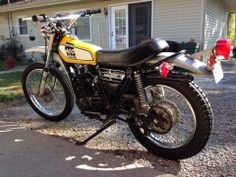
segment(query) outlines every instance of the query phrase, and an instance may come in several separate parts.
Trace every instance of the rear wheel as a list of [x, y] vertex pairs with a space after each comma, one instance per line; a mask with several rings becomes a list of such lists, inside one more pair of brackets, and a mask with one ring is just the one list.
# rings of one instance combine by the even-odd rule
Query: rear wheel
[[59, 121], [67, 117], [71, 112], [73, 107], [74, 101], [74, 96], [72, 88], [68, 80], [63, 73], [59, 70], [54, 68], [50, 68], [46, 81], [44, 94], [41, 96], [39, 96], [39, 91], [44, 65], [40, 63], [34, 63], [26, 68], [23, 75], [22, 82], [23, 89], [26, 99], [33, 109], [40, 115], [44, 118], [51, 121]]
[[207, 98], [195, 83], [164, 81], [158, 81], [154, 87], [150, 86], [146, 88], [146, 91], [149, 102], [152, 106], [150, 115], [148, 118], [136, 116], [131, 118], [129, 121], [130, 128], [136, 138], [147, 150], [156, 155], [164, 157], [172, 160], [188, 158], [198, 153], [205, 147], [210, 135], [212, 123], [212, 110]]

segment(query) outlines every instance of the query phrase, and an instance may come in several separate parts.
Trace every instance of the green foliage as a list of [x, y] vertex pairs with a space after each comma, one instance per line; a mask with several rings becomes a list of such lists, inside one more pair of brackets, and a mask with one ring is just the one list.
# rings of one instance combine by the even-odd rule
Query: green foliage
[[0, 5], [7, 4], [8, 4], [8, 1], [6, 0], [0, 0]]
[[14, 38], [10, 39], [11, 38], [7, 38], [4, 36], [0, 36], [0, 40], [4, 43], [0, 46], [0, 60], [11, 59], [20, 60], [22, 58], [23, 54], [23, 47], [20, 43], [19, 41]]
[[235, 42], [236, 38], [235, 30], [236, 26], [235, 22], [236, 18], [236, 13], [230, 13], [229, 16], [229, 21], [228, 34], [228, 38], [231, 39], [232, 44], [235, 45], [236, 43], [235, 44], [236, 40]]
[[[0, 5], [8, 4], [8, 0], [0, 0]], [[23, 1], [21, 0], [9, 0], [10, 3], [13, 3], [19, 1]]]

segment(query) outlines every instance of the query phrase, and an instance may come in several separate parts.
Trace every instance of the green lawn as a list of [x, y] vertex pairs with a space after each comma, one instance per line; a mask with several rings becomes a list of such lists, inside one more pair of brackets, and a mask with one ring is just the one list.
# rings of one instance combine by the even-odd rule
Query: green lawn
[[4, 74], [0, 74], [0, 102], [4, 102], [16, 100], [22, 99], [24, 97], [23, 94], [21, 83], [22, 72], [14, 72], [12, 73]]

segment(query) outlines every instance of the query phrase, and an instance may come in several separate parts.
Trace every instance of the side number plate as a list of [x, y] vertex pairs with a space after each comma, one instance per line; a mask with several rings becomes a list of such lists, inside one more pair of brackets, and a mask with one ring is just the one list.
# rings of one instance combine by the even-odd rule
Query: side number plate
[[218, 61], [214, 64], [214, 68], [212, 72], [213, 72], [214, 77], [216, 84], [218, 83], [223, 79], [224, 75], [222, 68], [221, 63], [222, 62]]

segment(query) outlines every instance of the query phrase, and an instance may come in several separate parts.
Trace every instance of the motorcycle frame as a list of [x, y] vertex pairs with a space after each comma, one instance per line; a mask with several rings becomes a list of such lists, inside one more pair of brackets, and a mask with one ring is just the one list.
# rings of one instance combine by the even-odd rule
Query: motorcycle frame
[[[187, 75], [178, 74], [172, 75], [170, 75], [166, 78], [162, 78], [159, 73], [159, 71], [155, 71], [153, 70], [164, 62], [170, 62], [184, 69], [186, 69], [190, 71], [190, 73], [199, 75], [209, 75], [210, 73], [208, 69], [204, 64], [199, 68], [198, 68], [194, 64], [194, 59], [183, 54], [183, 52], [180, 52], [175, 54], [174, 53], [170, 53], [169, 52], [168, 57], [153, 64], [148, 67], [146, 73], [142, 73], [143, 75], [145, 74], [147, 79], [151, 79], [155, 78], [158, 79], [179, 80], [183, 81], [184, 80], [191, 81], [193, 80], [193, 76], [191, 74]], [[45, 67], [43, 71], [42, 77], [42, 81], [40, 85], [40, 94], [44, 94], [45, 80], [48, 74], [50, 62], [52, 61], [52, 58], [57, 62], [61, 65], [60, 66], [66, 75], [72, 86], [71, 79], [71, 73], [69, 63], [67, 63], [63, 60], [59, 54], [54, 51], [53, 50], [53, 44], [55, 36], [55, 34], [50, 34], [49, 36], [48, 47], [42, 46], [37, 46], [26, 50], [27, 53], [32, 52], [38, 52], [43, 53], [47, 52], [45, 63]], [[136, 71], [140, 72], [141, 69], [137, 68], [131, 68], [131, 67], [126, 69], [126, 74], [128, 74], [122, 83], [122, 88], [117, 96], [115, 100], [119, 100], [120, 96], [133, 79], [132, 76], [133, 72]], [[183, 61], [179, 59], [181, 57], [185, 57], [185, 61], [183, 63]], [[158, 61], [158, 55], [151, 60], [153, 60], [157, 59]], [[110, 103], [110, 105], [115, 105], [115, 103]]]
[[[193, 80], [193, 76], [191, 75], [175, 74], [171, 75], [166, 78], [161, 77], [158, 68], [164, 61], [169, 62], [173, 62], [177, 61], [179, 56], [186, 56], [182, 53], [178, 53], [170, 55], [166, 58], [149, 66], [150, 67], [145, 69], [140, 67], [130, 67], [126, 68], [126, 75], [122, 82], [120, 83], [120, 87], [117, 95], [112, 101], [108, 99], [105, 93], [104, 88], [102, 88], [105, 96], [108, 102], [109, 106], [106, 116], [108, 117], [103, 121], [103, 125], [93, 134], [82, 141], [77, 141], [76, 145], [83, 145], [101, 133], [116, 122], [116, 119], [118, 119], [125, 122], [129, 121], [129, 117], [136, 113], [134, 113], [121, 108], [121, 102], [125, 100], [120, 99], [127, 89], [132, 89], [132, 83], [134, 83], [134, 73], [142, 75], [140, 79], [145, 78], [149, 84], [155, 84], [154, 80], [161, 79], [176, 80], [185, 81], [189, 82]], [[44, 94], [45, 88], [45, 84], [49, 71], [50, 63], [56, 60], [59, 64], [61, 69], [65, 71], [68, 80], [72, 87], [75, 93], [75, 89], [72, 83], [72, 75], [71, 66], [76, 64], [70, 64], [65, 62], [57, 52], [53, 50], [55, 35], [56, 34], [52, 33], [47, 35], [46, 40], [48, 39], [48, 47], [35, 47], [27, 50], [26, 52], [30, 52], [35, 51], [44, 53], [47, 52], [46, 59], [44, 62], [45, 66], [43, 70], [42, 79], [41, 78], [40, 89], [39, 94]], [[184, 66], [188, 66], [189, 71], [199, 71], [195, 73], [203, 74], [208, 73], [206, 67], [202, 64], [203, 68], [200, 69], [190, 62], [194, 63], [192, 58], [188, 57], [183, 63], [183, 68], [187, 68]], [[119, 114], [123, 114], [122, 113], [127, 115], [127, 118], [125, 119], [119, 117]], [[135, 97], [139, 98], [137, 94], [137, 96], [132, 96], [127, 99], [134, 99], [134, 107], [135, 105]], [[144, 118], [148, 111], [148, 109], [145, 109]], [[140, 106], [141, 110], [143, 108], [141, 104]], [[99, 82], [102, 82], [100, 78], [99, 77]], [[153, 59], [158, 58], [158, 55]], [[134, 87], [137, 89], [137, 86]], [[180, 62], [180, 66], [182, 65]]]
[[[43, 22], [45, 26], [49, 25], [52, 27], [48, 30], [47, 26], [44, 31], [45, 37], [45, 44], [48, 40], [48, 47], [46, 47], [46, 43], [43, 53], [45, 52], [47, 53], [46, 57], [45, 64], [40, 85], [39, 96], [43, 96], [45, 89], [45, 83], [48, 75], [50, 62], [51, 62], [52, 58], [56, 59], [57, 61], [60, 65], [67, 75], [70, 81], [71, 79], [68, 73], [70, 73], [70, 68], [68, 68], [68, 64], [64, 61], [62, 59], [60, 55], [53, 51], [53, 46], [56, 33], [58, 29], [53, 22], [53, 21], [57, 20], [61, 20], [70, 19], [69, 17], [64, 17], [53, 19], [47, 18], [46, 14], [40, 16], [33, 16], [32, 19], [34, 21], [38, 21]], [[174, 53], [171, 54], [165, 58], [158, 61], [158, 56], [157, 54], [156, 59], [157, 61], [153, 64], [149, 65], [149, 70], [152, 70], [159, 67], [163, 62], [168, 62], [172, 63], [181, 68], [187, 69], [188, 70], [193, 73], [196, 73], [202, 75], [207, 75], [209, 74], [207, 66], [202, 63], [203, 62], [198, 62], [198, 66], [195, 65], [195, 61], [197, 61], [190, 57], [188, 57], [182, 51], [176, 54]], [[100, 8], [99, 10], [91, 11], [83, 11], [81, 12], [77, 15], [73, 16], [73, 19], [67, 28], [68, 31], [76, 21], [80, 18], [84, 16], [89, 15], [91, 16], [92, 14], [101, 13], [101, 12]], [[41, 52], [41, 50], [38, 50], [36, 46], [35, 48], [29, 49], [25, 51], [27, 52], [31, 52], [35, 50], [37, 51], [37, 50]], [[129, 71], [131, 71], [132, 75], [133, 73], [134, 68], [128, 68]], [[184, 60], [181, 58], [184, 54]], [[178, 61], [180, 62], [175, 62]]]

